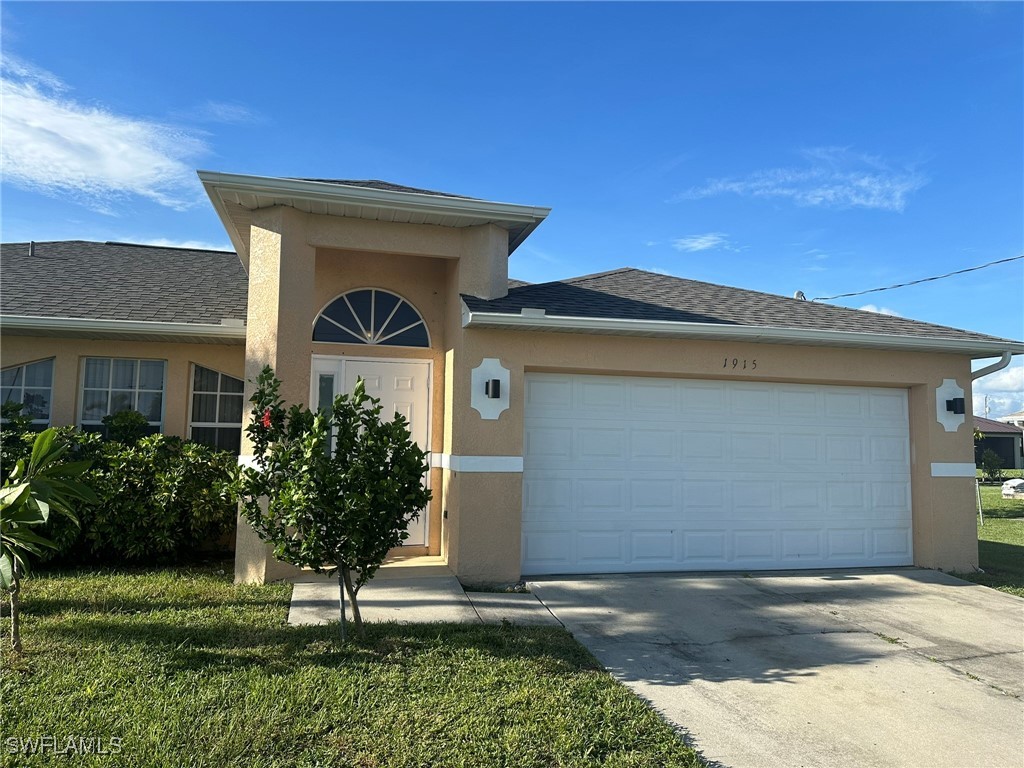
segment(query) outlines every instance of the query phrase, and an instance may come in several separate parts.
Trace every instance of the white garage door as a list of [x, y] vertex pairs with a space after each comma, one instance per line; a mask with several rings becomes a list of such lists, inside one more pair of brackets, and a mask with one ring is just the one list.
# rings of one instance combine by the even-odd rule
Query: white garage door
[[522, 570], [524, 574], [733, 569], [738, 570], [903, 565], [912, 564], [907, 392], [900, 389], [576, 375], [527, 374], [526, 393]]

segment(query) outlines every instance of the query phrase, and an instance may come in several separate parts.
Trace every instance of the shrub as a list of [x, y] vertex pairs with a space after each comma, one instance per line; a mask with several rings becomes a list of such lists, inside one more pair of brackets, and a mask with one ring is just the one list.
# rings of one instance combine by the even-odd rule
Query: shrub
[[186, 559], [209, 547], [234, 526], [237, 513], [237, 464], [234, 455], [160, 433], [142, 438], [133, 444], [102, 440], [99, 435], [62, 427], [74, 459], [92, 461], [92, 468], [85, 479], [99, 497], [99, 503], [79, 507], [80, 531], [61, 519], [52, 519], [45, 534], [59, 546], [59, 559], [65, 562], [168, 562]]
[[146, 417], [137, 411], [131, 410], [125, 410], [103, 417], [102, 422], [107, 430], [107, 438], [112, 441], [133, 445], [137, 443], [141, 438], [150, 433], [151, 429]]
[[994, 451], [990, 449], [986, 449], [982, 454], [981, 459], [981, 467], [985, 476], [991, 481], [997, 481], [1001, 479], [1003, 470], [1001, 457]]
[[5, 401], [0, 408], [0, 417], [4, 422], [0, 428], [0, 481], [6, 480], [15, 467], [18, 461], [29, 457], [36, 434], [32, 428], [32, 419], [22, 414], [23, 404]]

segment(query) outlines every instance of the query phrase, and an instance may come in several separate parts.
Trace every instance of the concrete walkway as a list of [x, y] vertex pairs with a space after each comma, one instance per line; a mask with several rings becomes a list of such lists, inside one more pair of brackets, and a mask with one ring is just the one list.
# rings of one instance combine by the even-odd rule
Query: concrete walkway
[[[423, 623], [441, 622], [501, 624], [504, 620], [519, 625], [559, 625], [558, 621], [534, 595], [526, 593], [496, 593], [466, 592], [456, 578], [443, 565], [421, 564], [410, 566], [399, 563], [381, 568], [373, 579], [359, 591], [359, 602], [362, 619], [369, 622]], [[339, 595], [337, 578], [312, 577], [307, 581], [295, 583], [287, 623], [294, 625], [313, 625], [339, 621]], [[346, 598], [347, 617], [351, 619], [351, 611]]]

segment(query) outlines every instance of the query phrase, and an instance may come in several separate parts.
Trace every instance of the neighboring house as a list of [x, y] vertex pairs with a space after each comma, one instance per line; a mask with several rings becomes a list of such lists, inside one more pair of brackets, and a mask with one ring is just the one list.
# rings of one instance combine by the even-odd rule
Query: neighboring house
[[997, 421], [1016, 426], [1024, 427], [1024, 411], [1020, 411], [1001, 417], [997, 417]]
[[[964, 402], [971, 402], [971, 359], [1020, 354], [1024, 343], [962, 330], [628, 269], [535, 285], [508, 280], [509, 257], [550, 212], [545, 208], [484, 201], [377, 182], [283, 179], [203, 172], [199, 174], [238, 254], [79, 242], [4, 245], [0, 305], [5, 397], [28, 399], [39, 422], [101, 428], [101, 417], [122, 406], [141, 408], [154, 428], [235, 447], [253, 377], [267, 363], [277, 371], [285, 400], [318, 404], [350, 388], [360, 376], [386, 407], [409, 415], [414, 436], [431, 454], [432, 502], [414, 528], [407, 552], [440, 555], [464, 582], [508, 582], [529, 574], [916, 565], [966, 571], [977, 564], [971, 422], [965, 423]], [[237, 535], [236, 578], [260, 582], [290, 574], [244, 524]]]
[[982, 454], [987, 450], [992, 450], [1001, 458], [1003, 469], [1024, 469], [1024, 428], [996, 420], [975, 416], [974, 421], [975, 430], [980, 433], [981, 437], [975, 441], [975, 463], [980, 467]]

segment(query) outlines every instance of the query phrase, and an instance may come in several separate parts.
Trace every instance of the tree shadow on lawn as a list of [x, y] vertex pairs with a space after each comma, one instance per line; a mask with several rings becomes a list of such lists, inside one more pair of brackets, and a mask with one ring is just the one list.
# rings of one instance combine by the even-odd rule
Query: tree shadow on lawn
[[463, 658], [472, 653], [487, 658], [532, 660], [547, 675], [573, 674], [582, 670], [601, 670], [600, 665], [562, 628], [507, 625], [366, 623], [366, 641], [350, 640], [345, 645], [340, 642], [338, 624], [260, 627], [245, 621], [213, 620], [189, 624], [154, 621], [144, 617], [112, 617], [101, 615], [35, 626], [32, 630], [57, 641], [84, 649], [101, 649], [127, 657], [140, 651], [160, 657], [163, 669], [171, 671], [223, 672], [257, 666], [272, 674], [287, 674], [299, 667], [317, 666], [332, 669], [370, 665], [408, 666], [419, 656]]

